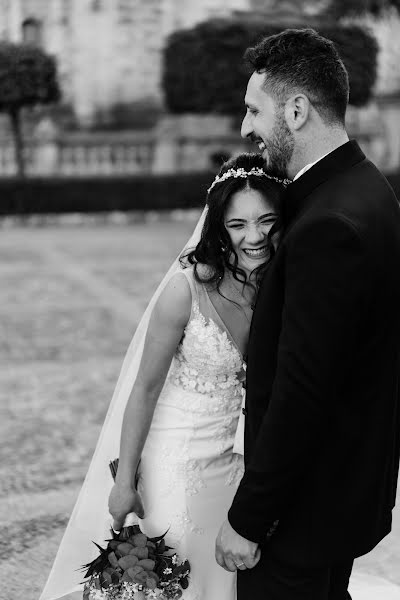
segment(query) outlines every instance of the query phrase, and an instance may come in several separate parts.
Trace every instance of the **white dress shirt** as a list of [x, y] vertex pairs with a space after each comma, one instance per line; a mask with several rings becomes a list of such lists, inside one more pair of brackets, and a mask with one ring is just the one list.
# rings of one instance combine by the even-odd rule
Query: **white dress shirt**
[[292, 181], [294, 181], [300, 177], [307, 171], [312, 167], [318, 162], [328, 155], [331, 152], [329, 152], [319, 158], [315, 161], [304, 166], [295, 176]]

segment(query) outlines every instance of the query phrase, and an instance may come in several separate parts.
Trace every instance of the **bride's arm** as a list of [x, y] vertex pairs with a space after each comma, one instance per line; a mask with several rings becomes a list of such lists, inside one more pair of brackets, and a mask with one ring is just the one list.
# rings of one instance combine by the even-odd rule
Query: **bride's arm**
[[175, 275], [167, 285], [154, 308], [149, 324], [138, 374], [124, 413], [122, 428], [118, 469], [115, 484], [109, 497], [109, 509], [114, 519], [115, 530], [120, 528], [127, 513], [133, 511], [143, 517], [141, 503], [134, 485], [135, 474], [151, 423], [155, 407], [166, 378], [172, 359], [190, 316], [191, 304], [191, 293], [187, 278], [182, 275]]

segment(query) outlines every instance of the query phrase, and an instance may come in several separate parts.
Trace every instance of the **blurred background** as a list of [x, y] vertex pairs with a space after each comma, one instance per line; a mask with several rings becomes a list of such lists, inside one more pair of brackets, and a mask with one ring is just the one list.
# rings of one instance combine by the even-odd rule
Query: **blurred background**
[[[400, 0], [29, 0], [0, 0], [0, 359], [3, 367], [0, 373], [0, 523], [3, 535], [0, 540], [0, 597], [9, 600], [35, 600], [40, 594], [93, 451], [127, 346], [148, 301], [168, 266], [189, 236], [205, 198], [205, 192], [223, 159], [244, 150], [256, 150], [239, 133], [248, 74], [241, 58], [247, 46], [286, 27], [312, 26], [335, 43], [349, 71], [351, 94], [347, 117], [348, 132], [385, 174], [400, 197]], [[357, 563], [357, 573], [369, 572], [399, 584], [400, 522], [396, 512], [393, 535]]]
[[[350, 74], [351, 95], [347, 123], [350, 136], [357, 138], [368, 156], [384, 171], [397, 189], [400, 164], [399, 116], [400, 112], [400, 0], [114, 0], [0, 0], [0, 180], [1, 214], [174, 208], [196, 206], [204, 200], [204, 182], [224, 158], [249, 146], [239, 137], [239, 126], [243, 111], [243, 97], [248, 75], [241, 58], [246, 47], [265, 35], [289, 26], [313, 26], [335, 42]], [[171, 185], [167, 198], [164, 185]]]

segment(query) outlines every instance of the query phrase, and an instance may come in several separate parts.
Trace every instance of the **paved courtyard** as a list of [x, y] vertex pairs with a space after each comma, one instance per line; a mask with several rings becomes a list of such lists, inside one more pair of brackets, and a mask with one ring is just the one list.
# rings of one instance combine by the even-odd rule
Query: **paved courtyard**
[[[37, 600], [46, 579], [60, 539], [89, 463], [127, 346], [148, 300], [171, 261], [182, 246], [193, 226], [193, 220], [178, 222], [152, 221], [128, 225], [91, 225], [81, 226], [13, 227], [0, 229], [0, 361], [0, 429], [1, 451], [0, 474], [0, 598], [6, 600]], [[356, 574], [368, 572], [400, 585], [400, 506], [398, 506], [392, 535], [385, 540], [369, 555], [357, 561]]]

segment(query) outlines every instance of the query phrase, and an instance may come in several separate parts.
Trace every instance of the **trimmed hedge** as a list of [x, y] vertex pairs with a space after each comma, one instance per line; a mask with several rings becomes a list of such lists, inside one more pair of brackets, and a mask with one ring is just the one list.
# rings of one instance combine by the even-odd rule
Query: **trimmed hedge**
[[[254, 45], [264, 37], [282, 31], [286, 26], [274, 25], [258, 20], [240, 21], [233, 19], [214, 19], [202, 23], [192, 29], [175, 32], [169, 39], [164, 54], [163, 84], [168, 108], [172, 113], [208, 113], [213, 112], [234, 115], [242, 114], [244, 109], [243, 100], [249, 74], [243, 59], [243, 55], [247, 47]], [[375, 38], [358, 25], [322, 25], [317, 28], [320, 33], [334, 42], [349, 73], [350, 85], [350, 103], [356, 106], [361, 106], [367, 103], [372, 94], [372, 89], [376, 78], [378, 46]]]
[[[0, 195], [1, 199], [0, 215], [18, 215], [72, 213], [80, 212], [87, 213], [140, 210], [161, 210], [193, 208], [204, 206], [207, 189], [215, 176], [212, 172], [156, 176], [140, 176], [128, 178], [81, 179], [28, 179], [21, 181], [14, 179], [0, 179]], [[400, 200], [400, 173], [386, 175]]]
[[0, 215], [15, 215], [67, 213], [82, 212], [87, 213], [136, 210], [167, 210], [173, 208], [184, 208], [204, 206], [207, 190], [214, 177], [214, 173], [175, 174], [171, 175], [97, 178], [29, 178], [22, 180], [12, 178], [0, 179]]

